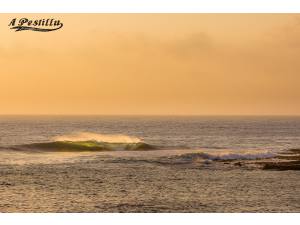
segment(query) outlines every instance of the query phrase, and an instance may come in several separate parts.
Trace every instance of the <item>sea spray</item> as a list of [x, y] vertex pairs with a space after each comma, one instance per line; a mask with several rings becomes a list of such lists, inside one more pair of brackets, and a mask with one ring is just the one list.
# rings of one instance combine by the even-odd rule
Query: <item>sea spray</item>
[[139, 138], [131, 136], [119, 134], [114, 134], [110, 135], [106, 134], [102, 134], [87, 132], [77, 132], [79, 133], [75, 133], [68, 135], [57, 136], [52, 139], [55, 141], [70, 141], [74, 142], [83, 141], [92, 141], [110, 143], [139, 143], [143, 141]]

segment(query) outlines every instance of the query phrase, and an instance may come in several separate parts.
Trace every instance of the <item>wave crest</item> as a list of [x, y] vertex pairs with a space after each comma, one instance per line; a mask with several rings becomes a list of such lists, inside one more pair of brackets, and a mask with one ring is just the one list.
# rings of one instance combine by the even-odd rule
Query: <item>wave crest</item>
[[27, 144], [18, 146], [14, 146], [14, 149], [19, 150], [28, 150], [51, 151], [101, 151], [124, 150], [132, 151], [135, 150], [148, 150], [155, 149], [156, 147], [143, 142], [142, 140], [136, 137], [129, 136], [125, 135], [106, 135], [94, 133], [84, 132], [75, 133], [68, 135], [57, 136], [53, 138], [53, 141], [48, 142]]
[[20, 150], [29, 150], [52, 151], [110, 151], [125, 150], [129, 151], [146, 150], [150, 150], [155, 149], [155, 147], [151, 145], [147, 144], [143, 142], [133, 143], [110, 143], [106, 142], [88, 141], [53, 141], [55, 142], [37, 143], [29, 144], [15, 147], [15, 149]]

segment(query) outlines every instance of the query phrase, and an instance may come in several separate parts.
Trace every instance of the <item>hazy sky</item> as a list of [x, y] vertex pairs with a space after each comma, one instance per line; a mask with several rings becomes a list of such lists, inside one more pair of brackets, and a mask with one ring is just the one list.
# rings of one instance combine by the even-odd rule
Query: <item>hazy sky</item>
[[[214, 114], [286, 114], [300, 115], [300, 15], [294, 14], [84, 14], [1, 14], [0, 19], [0, 114], [173, 114]], [[49, 18], [61, 19], [65, 26], [57, 31], [44, 33], [29, 31], [14, 32], [7, 27], [13, 17], [26, 17], [34, 19]]]

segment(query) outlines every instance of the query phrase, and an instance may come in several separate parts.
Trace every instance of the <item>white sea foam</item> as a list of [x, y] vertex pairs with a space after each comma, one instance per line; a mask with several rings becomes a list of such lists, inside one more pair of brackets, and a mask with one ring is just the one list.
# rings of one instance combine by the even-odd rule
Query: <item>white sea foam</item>
[[190, 153], [182, 155], [180, 156], [183, 158], [192, 160], [200, 158], [200, 159], [219, 160], [248, 160], [263, 159], [272, 158], [276, 156], [276, 154], [269, 152], [265, 152], [245, 153], [207, 153], [202, 152], [198, 153]]
[[240, 154], [236, 154], [232, 153], [230, 154], [212, 155], [207, 154], [209, 159], [216, 160], [236, 160], [241, 159], [246, 160], [246, 159], [250, 160], [259, 159], [272, 158], [276, 155], [273, 153], [268, 152], [266, 153], [256, 153], [250, 154], [252, 153]]

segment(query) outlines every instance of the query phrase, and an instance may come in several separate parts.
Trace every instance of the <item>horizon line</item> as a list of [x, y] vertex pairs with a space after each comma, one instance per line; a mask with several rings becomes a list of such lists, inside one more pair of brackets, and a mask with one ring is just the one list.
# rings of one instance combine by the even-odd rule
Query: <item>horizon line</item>
[[179, 116], [177, 117], [184, 116], [226, 116], [230, 117], [235, 116], [270, 116], [277, 116], [281, 117], [285, 116], [292, 117], [299, 117], [300, 115], [300, 114], [0, 114], [0, 116], [146, 116]]

